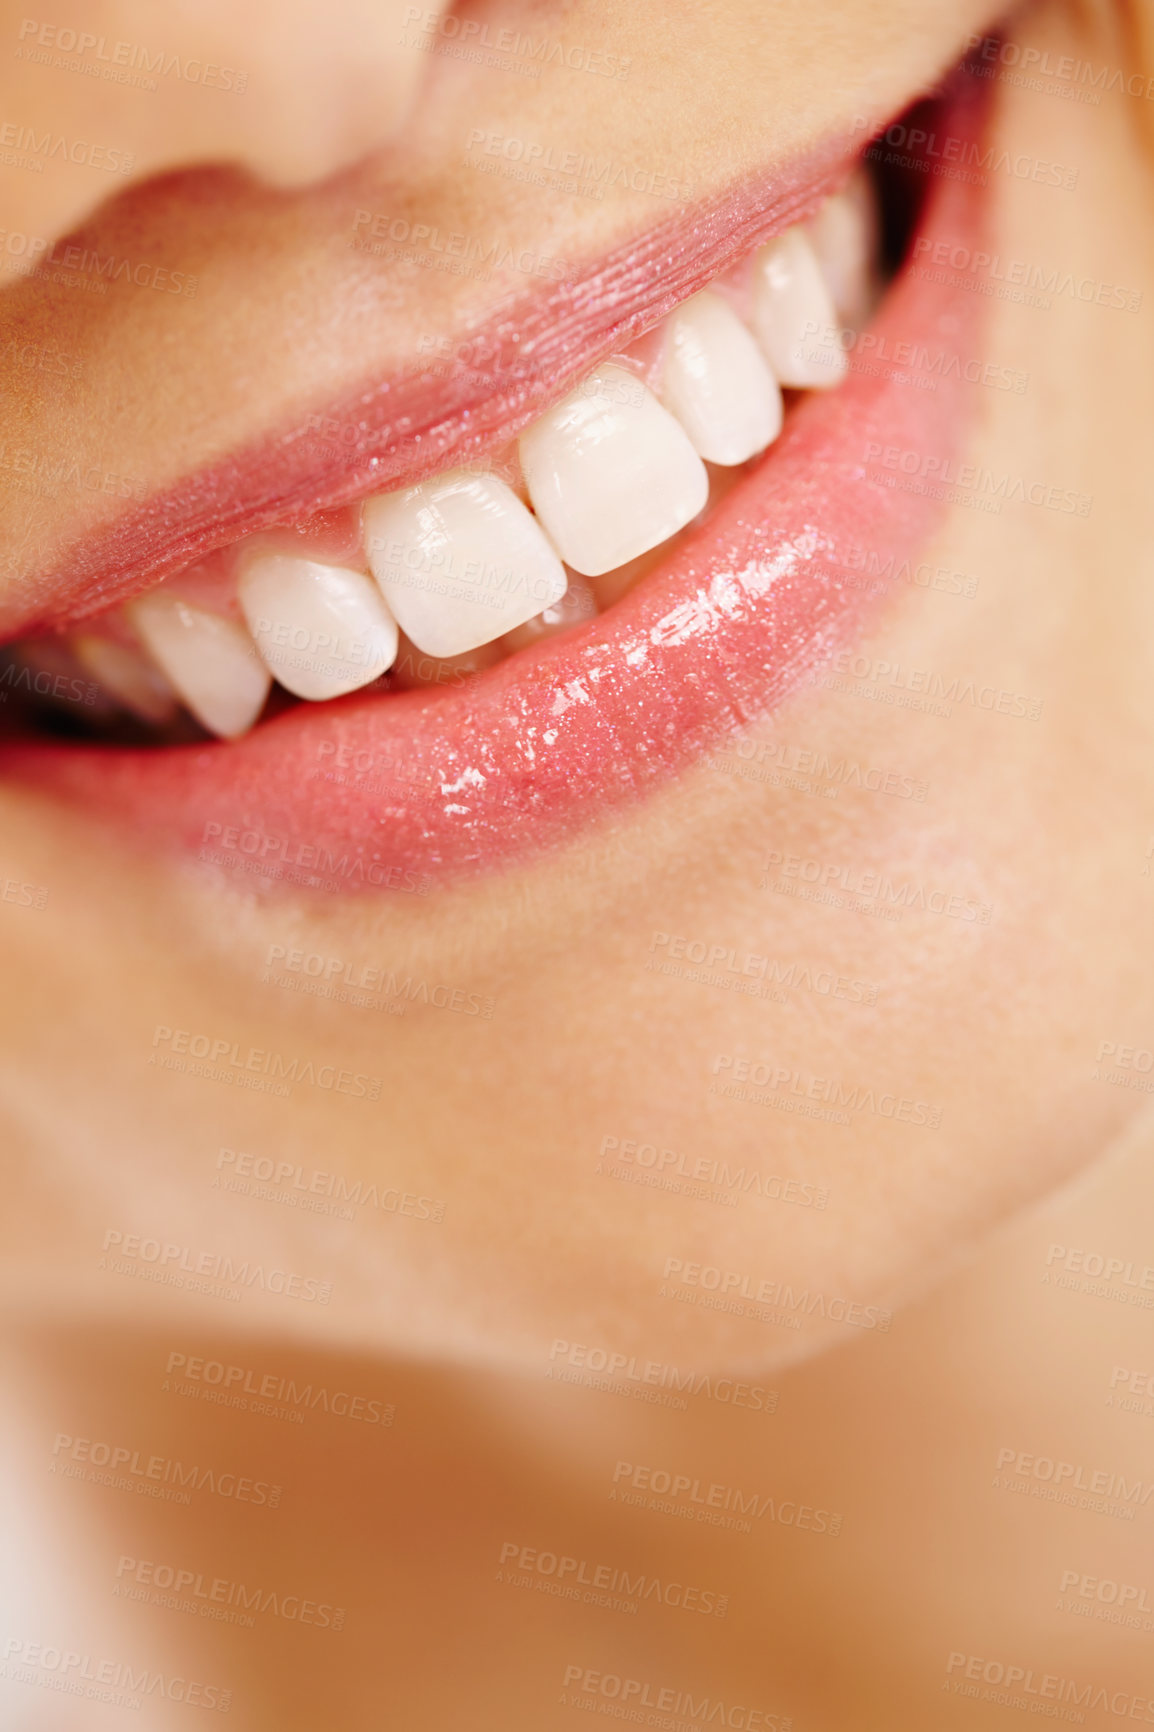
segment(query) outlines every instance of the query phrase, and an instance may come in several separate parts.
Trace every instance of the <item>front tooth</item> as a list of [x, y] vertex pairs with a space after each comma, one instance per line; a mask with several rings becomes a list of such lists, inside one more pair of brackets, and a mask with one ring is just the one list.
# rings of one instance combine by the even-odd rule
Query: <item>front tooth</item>
[[255, 550], [241, 561], [238, 579], [238, 599], [260, 657], [282, 686], [297, 696], [312, 701], [330, 699], [368, 684], [392, 665], [398, 650], [398, 628], [375, 583], [365, 573], [285, 553]]
[[91, 635], [79, 635], [70, 640], [72, 650], [77, 659], [109, 695], [146, 722], [159, 725], [172, 719], [177, 705], [176, 694], [162, 672], [139, 650], [117, 640]]
[[536, 644], [547, 638], [572, 629], [597, 617], [598, 609], [596, 597], [590, 584], [578, 574], [570, 571], [567, 593], [554, 605], [515, 629], [504, 641], [506, 649], [515, 650]]
[[721, 296], [706, 290], [688, 300], [667, 320], [662, 399], [686, 431], [700, 457], [721, 467], [742, 464], [775, 440], [782, 426], [781, 391], [749, 330]]
[[211, 732], [229, 739], [239, 736], [251, 727], [265, 703], [272, 679], [261, 662], [246, 631], [236, 623], [171, 595], [153, 593], [132, 604], [127, 611], [134, 628], [188, 709]]
[[370, 567], [404, 633], [422, 652], [440, 658], [454, 657], [498, 638], [555, 603], [566, 591], [566, 576], [560, 561], [533, 516], [505, 483], [490, 473], [474, 474], [453, 470], [415, 487], [370, 499], [364, 509], [365, 546]]
[[633, 373], [612, 363], [601, 366], [574, 392], [526, 430], [520, 441], [520, 456], [533, 506], [566, 563], [585, 576], [598, 576], [625, 563], [666, 540], [702, 511], [708, 496], [708, 475], [684, 428]]
[[859, 170], [841, 191], [826, 199], [806, 226], [840, 321], [855, 330], [865, 323], [877, 292], [876, 258], [878, 243], [878, 218], [873, 183], [865, 170]]
[[773, 371], [782, 384], [797, 388], [831, 387], [840, 381], [846, 370], [846, 355], [836, 338], [837, 316], [810, 240], [798, 226], [778, 236], [757, 252], [755, 271], [754, 322], [757, 336]]

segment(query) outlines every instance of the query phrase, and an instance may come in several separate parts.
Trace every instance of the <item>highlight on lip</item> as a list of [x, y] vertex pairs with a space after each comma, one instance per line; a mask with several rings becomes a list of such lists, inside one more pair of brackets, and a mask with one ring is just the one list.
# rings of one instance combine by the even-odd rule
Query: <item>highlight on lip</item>
[[[975, 338], [975, 299], [899, 268], [913, 238], [982, 234], [986, 199], [973, 183], [920, 175], [877, 213], [893, 280], [882, 282], [867, 190], [854, 172], [860, 141], [839, 159], [826, 148], [752, 204], [748, 185], [733, 189], [728, 227], [718, 205], [640, 237], [585, 278], [601, 311], [584, 325], [584, 370], [548, 322], [560, 290], [539, 291], [517, 314], [528, 366], [521, 371], [505, 325], [480, 328], [493, 360], [480, 385], [459, 373], [403, 380], [396, 400], [414, 411], [396, 451], [380, 440], [382, 394], [365, 397], [364, 441], [344, 466], [283, 440], [275, 467], [261, 449], [186, 489], [193, 515], [182, 529], [176, 490], [156, 497], [47, 583], [42, 633], [21, 643], [21, 657], [60, 678], [72, 655], [64, 637], [100, 643], [106, 683], [94, 708], [106, 737], [78, 742], [72, 714], [57, 731], [15, 738], [5, 747], [6, 774], [140, 828], [150, 843], [203, 853], [206, 835], [231, 834], [240, 815], [256, 847], [284, 862], [354, 849], [383, 881], [478, 871], [554, 845], [687, 769], [733, 729], [770, 711], [875, 613], [881, 590], [853, 575], [852, 547], [881, 547], [892, 566], [915, 555], [942, 511], [943, 489], [878, 473], [877, 454], [900, 449], [928, 454], [938, 474], [965, 435], [973, 394], [956, 363], [919, 389], [903, 369], [861, 358], [903, 345], [954, 356]], [[152, 607], [182, 607], [187, 643], [207, 643], [207, 616], [247, 634], [249, 659], [272, 688], [259, 725], [215, 744], [179, 701], [190, 675], [147, 658], [133, 622], [143, 594]], [[569, 460], [601, 416], [607, 439], [631, 413], [679, 453], [677, 485], [642, 501], [649, 549], [630, 556], [626, 538], [597, 546], [573, 499], [590, 474]], [[445, 654], [464, 638], [420, 636], [454, 627], [452, 583], [420, 596], [409, 567], [445, 570], [463, 523], [488, 566], [494, 537], [512, 529], [519, 552], [499, 568], [522, 572], [523, 607], [474, 628], [473, 647]], [[795, 359], [824, 368], [818, 384], [784, 387], [781, 432], [766, 398], [765, 306], [779, 298], [798, 318], [802, 288], [821, 288]], [[943, 87], [950, 129], [975, 138], [985, 121], [984, 92], [961, 75]], [[696, 350], [730, 361], [749, 337], [760, 360], [738, 393], [734, 368], [715, 365], [708, 392], [691, 393]], [[266, 603], [289, 592], [308, 599], [302, 637]], [[722, 466], [697, 448], [724, 436], [734, 459], [769, 432], [769, 445], [752, 458]], [[261, 710], [254, 678], [247, 717], [235, 708], [222, 718], [234, 735]], [[398, 625], [396, 661], [376, 678], [367, 671], [391, 651], [386, 616]], [[672, 298], [648, 270], [659, 255], [682, 293]], [[291, 560], [292, 584], [261, 576], [271, 557]], [[119, 723], [169, 703], [171, 720]], [[622, 312], [605, 293], [606, 270], [617, 274]], [[502, 608], [514, 599], [513, 577], [494, 587]], [[308, 649], [321, 624], [328, 638], [323, 659]], [[562, 355], [549, 392], [543, 355]], [[805, 247], [774, 245], [796, 224]], [[107, 696], [113, 676], [123, 681], [118, 713]], [[241, 521], [247, 531], [229, 543], [224, 526]], [[702, 509], [699, 464], [709, 480]]]
[[[792, 226], [682, 303], [638, 343], [592, 369], [578, 386], [486, 463], [450, 469], [415, 486], [367, 496], [309, 534], [264, 533], [241, 541], [125, 605], [88, 619], [62, 646], [97, 680], [107, 701], [164, 737], [174, 729], [176, 705], [209, 733], [235, 740], [258, 722], [274, 679], [284, 693], [313, 704], [344, 696], [416, 661], [415, 684], [434, 683], [455, 657], [486, 665], [593, 617], [638, 581], [638, 562], [708, 515], [709, 504], [726, 490], [725, 474], [765, 452], [783, 430], [783, 391], [836, 389], [847, 369], [844, 350], [826, 335], [852, 318], [865, 322], [879, 293], [877, 212], [869, 177], [860, 167], [808, 222]], [[33, 666], [44, 647], [33, 643], [26, 652]]]

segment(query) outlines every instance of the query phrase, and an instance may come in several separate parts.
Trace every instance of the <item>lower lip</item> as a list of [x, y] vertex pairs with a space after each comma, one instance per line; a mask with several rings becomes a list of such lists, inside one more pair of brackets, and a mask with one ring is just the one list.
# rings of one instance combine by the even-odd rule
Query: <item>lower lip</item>
[[[855, 348], [849, 377], [835, 393], [806, 397], [780, 441], [673, 558], [597, 621], [532, 653], [522, 652], [456, 690], [361, 697], [292, 708], [240, 742], [139, 750], [24, 742], [5, 753], [5, 773], [146, 836], [257, 880], [342, 890], [413, 891], [439, 879], [490, 870], [560, 844], [690, 768], [736, 729], [763, 717], [868, 629], [887, 594], [861, 567], [862, 549], [875, 556], [868, 569], [892, 572], [916, 557], [940, 518], [972, 392], [956, 367], [936, 374], [936, 389], [920, 388], [890, 360], [899, 344], [962, 357], [974, 354], [978, 296], [913, 277], [907, 267], [891, 288], [866, 345]], [[976, 245], [984, 202], [974, 185], [944, 179], [926, 202], [920, 234]]]

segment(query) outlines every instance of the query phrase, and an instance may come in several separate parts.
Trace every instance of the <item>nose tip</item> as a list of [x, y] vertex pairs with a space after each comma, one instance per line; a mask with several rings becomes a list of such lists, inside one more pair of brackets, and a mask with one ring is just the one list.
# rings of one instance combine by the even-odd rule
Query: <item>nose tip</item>
[[[302, 101], [293, 88], [270, 94], [264, 106], [277, 114], [275, 120], [245, 128], [245, 135], [235, 143], [231, 160], [271, 186], [284, 191], [301, 190], [324, 182], [390, 143], [412, 112], [418, 83], [407, 66], [395, 67], [380, 64], [378, 86], [371, 98], [358, 106]], [[292, 115], [291, 127], [286, 128], [279, 116]]]
[[413, 20], [417, 15], [425, 26], [448, 9], [447, 4], [416, 7], [405, 0], [339, 1], [322, 22], [316, 0], [298, 0], [286, 9], [268, 8], [267, 27], [254, 29], [251, 3], [246, 5], [232, 50], [237, 59], [246, 54], [255, 69], [232, 117], [234, 144], [240, 163], [277, 187], [298, 188], [327, 179], [390, 142], [411, 113], [429, 60]]
[[[423, 36], [449, 6], [430, 0], [419, 7], [405, 0], [285, 0], [198, 0], [195, 8], [173, 0], [61, 0], [52, 25], [30, 24], [20, 58], [0, 66], [0, 111], [21, 113], [32, 135], [47, 128], [115, 142], [116, 175], [101, 177], [65, 156], [44, 164], [45, 173], [0, 176], [0, 229], [26, 229], [47, 246], [84, 221], [103, 197], [161, 173], [210, 166], [236, 166], [283, 190], [301, 189], [326, 180], [391, 142], [411, 114], [429, 63]], [[81, 72], [129, 54], [135, 74], [150, 82], [147, 96], [110, 79], [79, 76], [54, 64], [59, 41], [83, 45]]]

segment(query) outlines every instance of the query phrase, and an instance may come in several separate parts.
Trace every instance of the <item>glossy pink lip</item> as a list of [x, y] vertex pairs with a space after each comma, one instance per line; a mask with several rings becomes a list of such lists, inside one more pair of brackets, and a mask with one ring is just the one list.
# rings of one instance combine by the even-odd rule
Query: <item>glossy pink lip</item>
[[[454, 691], [353, 697], [326, 705], [295, 707], [238, 743], [139, 751], [34, 744], [7, 752], [6, 771], [247, 877], [327, 888], [420, 888], [422, 880], [492, 867], [558, 842], [681, 771], [735, 728], [766, 713], [868, 622], [878, 602], [852, 573], [864, 547], [885, 567], [915, 556], [942, 509], [938, 489], [872, 458], [888, 452], [913, 453], [917, 471], [939, 475], [965, 430], [968, 391], [959, 369], [945, 371], [932, 391], [883, 365], [873, 377], [862, 367], [831, 395], [808, 397], [780, 442], [670, 562], [589, 627], [511, 659]], [[907, 271], [893, 284], [874, 331], [877, 338], [972, 356], [977, 297], [913, 278]], [[928, 199], [921, 233], [977, 237], [982, 201], [975, 186], [946, 179]], [[952, 129], [972, 132], [978, 104], [963, 97], [967, 113], [951, 112]]]

